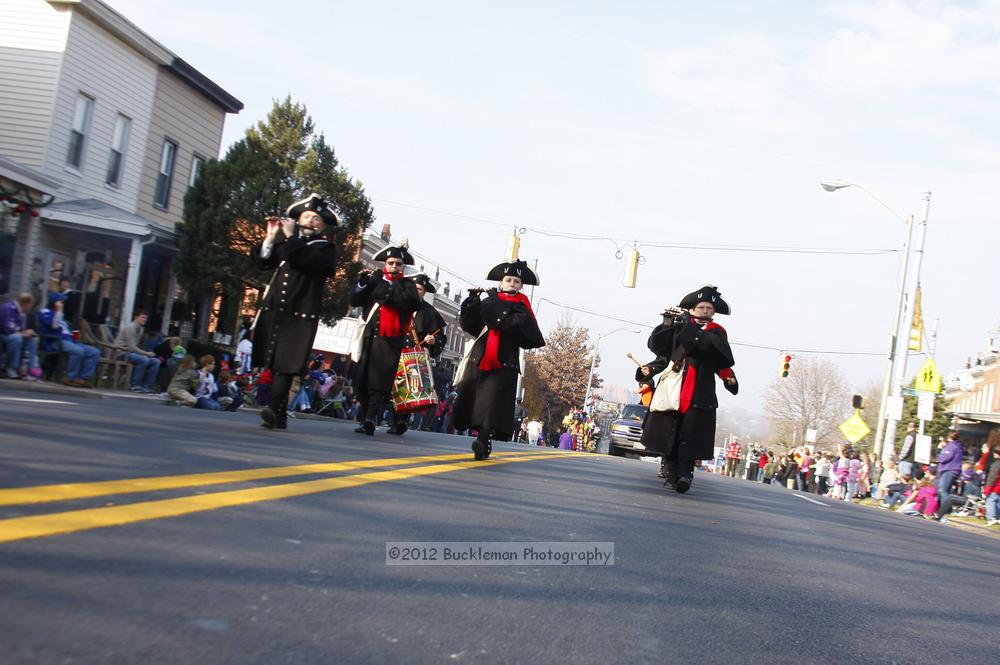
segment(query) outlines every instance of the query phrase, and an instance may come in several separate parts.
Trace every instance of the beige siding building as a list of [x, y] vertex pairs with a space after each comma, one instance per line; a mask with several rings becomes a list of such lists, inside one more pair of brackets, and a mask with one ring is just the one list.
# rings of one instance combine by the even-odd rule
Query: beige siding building
[[0, 6], [0, 157], [21, 171], [34, 169], [56, 201], [21, 212], [21, 224], [0, 234], [0, 294], [29, 289], [41, 298], [65, 277], [83, 294], [83, 316], [93, 322], [117, 324], [140, 306], [151, 314], [151, 327], [167, 330], [175, 290], [171, 264], [176, 248], [175, 225], [182, 220], [183, 197], [202, 163], [218, 155], [226, 114], [240, 111], [243, 104], [100, 0], [5, 0]]

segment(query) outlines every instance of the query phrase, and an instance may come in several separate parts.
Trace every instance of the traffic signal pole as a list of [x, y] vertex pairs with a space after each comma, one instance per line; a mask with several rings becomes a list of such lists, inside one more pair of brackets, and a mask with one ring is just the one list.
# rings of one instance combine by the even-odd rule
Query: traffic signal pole
[[[924, 248], [931, 193], [926, 191], [922, 196], [924, 204], [923, 217], [919, 225], [913, 264], [912, 276], [908, 275], [903, 285], [907, 295], [907, 303], [902, 314], [896, 331], [897, 345], [897, 358], [892, 383], [892, 395], [896, 398], [901, 398], [907, 358], [910, 330], [912, 326], [917, 285], [919, 281], [920, 272]], [[898, 420], [890, 418], [886, 422], [882, 446], [883, 458], [893, 455]]]

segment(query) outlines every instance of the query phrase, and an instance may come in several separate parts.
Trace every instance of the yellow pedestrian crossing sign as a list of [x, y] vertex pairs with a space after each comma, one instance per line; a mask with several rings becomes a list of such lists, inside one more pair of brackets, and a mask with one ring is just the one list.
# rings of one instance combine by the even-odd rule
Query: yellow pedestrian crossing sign
[[936, 393], [941, 392], [941, 376], [933, 359], [927, 358], [918, 371], [915, 379], [914, 386], [914, 390]]
[[870, 433], [871, 430], [860, 415], [860, 411], [856, 410], [854, 414], [839, 426], [840, 431], [851, 444], [855, 444]]

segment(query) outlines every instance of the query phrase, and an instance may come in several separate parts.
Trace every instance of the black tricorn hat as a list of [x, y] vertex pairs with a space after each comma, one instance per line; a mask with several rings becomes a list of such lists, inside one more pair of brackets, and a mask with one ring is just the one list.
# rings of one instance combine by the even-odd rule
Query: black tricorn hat
[[706, 285], [688, 294], [681, 299], [679, 306], [685, 309], [691, 309], [701, 302], [708, 302], [714, 306], [716, 313], [724, 315], [728, 315], [732, 312], [727, 302], [723, 300], [716, 286]]
[[436, 293], [436, 289], [428, 275], [422, 273], [418, 273], [413, 275], [407, 276], [415, 283], [423, 287], [426, 292], [431, 293]]
[[296, 202], [289, 206], [286, 211], [286, 216], [296, 220], [306, 211], [312, 211], [318, 213], [328, 225], [337, 226], [342, 220], [340, 216], [331, 203], [315, 192], [306, 197], [306, 198]]
[[408, 244], [404, 244], [397, 246], [387, 246], [373, 256], [373, 260], [383, 262], [390, 258], [399, 258], [403, 260], [404, 265], [414, 265], [414, 260], [412, 256], [408, 251]]
[[523, 259], [511, 262], [503, 262], [493, 267], [489, 272], [486, 279], [493, 281], [502, 281], [503, 277], [509, 275], [519, 277], [524, 285], [539, 285], [540, 282], [537, 275], [528, 265]]

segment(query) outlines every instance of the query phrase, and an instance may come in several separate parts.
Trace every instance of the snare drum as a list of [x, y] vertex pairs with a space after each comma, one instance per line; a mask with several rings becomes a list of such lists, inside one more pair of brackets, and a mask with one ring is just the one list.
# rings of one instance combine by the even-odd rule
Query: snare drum
[[434, 387], [428, 351], [419, 347], [407, 347], [402, 350], [393, 387], [393, 403], [396, 414], [404, 415], [423, 410], [438, 404], [438, 399]]

